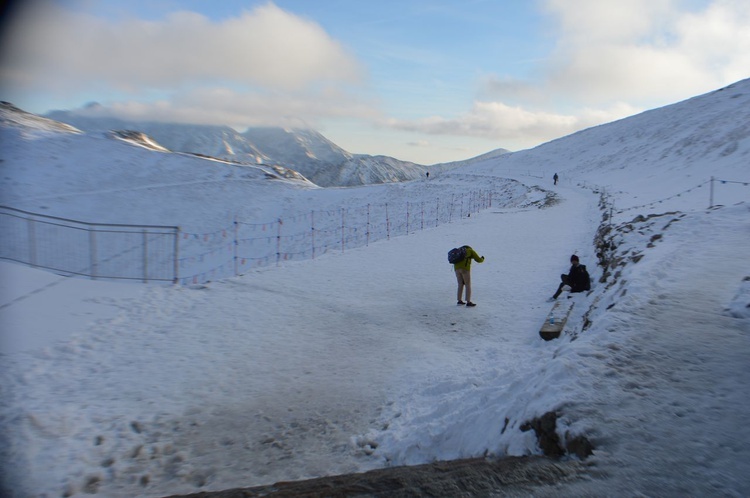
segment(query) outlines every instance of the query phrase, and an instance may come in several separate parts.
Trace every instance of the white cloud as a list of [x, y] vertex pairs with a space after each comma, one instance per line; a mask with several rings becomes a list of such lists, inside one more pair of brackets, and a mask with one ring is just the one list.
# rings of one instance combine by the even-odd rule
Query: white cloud
[[635, 113], [636, 109], [624, 103], [615, 103], [607, 109], [584, 109], [575, 115], [571, 115], [540, 111], [531, 111], [519, 106], [510, 106], [497, 102], [475, 102], [471, 110], [465, 114], [456, 118], [450, 119], [435, 116], [417, 120], [400, 120], [392, 119], [386, 120], [383, 124], [388, 127], [407, 131], [432, 134], [477, 137], [496, 140], [512, 148], [523, 148], [566, 135], [581, 129], [617, 119]]
[[428, 141], [426, 140], [418, 140], [416, 141], [408, 142], [407, 145], [413, 147], [421, 147], [425, 148], [434, 146]]
[[201, 87], [187, 91], [175, 92], [170, 99], [153, 102], [125, 101], [76, 110], [81, 114], [113, 116], [128, 120], [211, 124], [231, 126], [241, 131], [250, 126], [306, 127], [317, 128], [322, 120], [328, 118], [357, 118], [367, 120], [376, 119], [378, 115], [373, 106], [368, 101], [331, 87], [318, 90], [314, 93], [269, 91], [246, 93], [220, 87]]
[[703, 13], [697, 15], [689, 14], [682, 17], [676, 25], [676, 29], [679, 34], [681, 51], [688, 53], [698, 66], [707, 72], [712, 72], [724, 82], [733, 82], [750, 76], [750, 10], [745, 0], [721, 0], [714, 3]]
[[542, 85], [547, 92], [567, 95], [585, 104], [594, 105], [620, 99], [639, 105], [664, 104], [712, 90], [750, 76], [750, 13], [745, 0], [713, 0], [703, 10], [689, 11], [678, 0], [630, 0], [626, 2], [591, 0], [546, 0], [547, 11], [558, 20], [559, 38], [557, 47], [545, 70], [547, 75]]
[[433, 132], [460, 133], [534, 144], [588, 127], [628, 116], [645, 109], [668, 104], [719, 88], [750, 76], [750, 11], [745, 0], [712, 0], [699, 10], [687, 10], [684, 2], [677, 0], [544, 0], [543, 5], [555, 27], [557, 42], [554, 51], [533, 70], [535, 77], [526, 79], [495, 75], [485, 76], [480, 94], [482, 99], [468, 114], [455, 119], [432, 119], [408, 124]]
[[634, 40], [650, 38], [654, 33], [655, 29], [667, 22], [675, 9], [676, 0], [544, 0], [541, 4], [546, 12], [552, 17], [557, 29], [559, 42], [564, 45], [584, 45], [615, 42], [629, 43]]
[[110, 20], [64, 9], [55, 3], [34, 1], [5, 35], [0, 50], [0, 78], [6, 88], [19, 95], [53, 95], [61, 99], [84, 95], [87, 101], [105, 96], [101, 107], [85, 111], [131, 119], [227, 125], [242, 129], [248, 126], [316, 126], [322, 119], [341, 116], [360, 118], [374, 118], [374, 105], [363, 86], [365, 70], [342, 44], [330, 37], [318, 24], [285, 11], [270, 3], [221, 21], [213, 21], [202, 15], [185, 11], [172, 14], [162, 21], [122, 18]]
[[111, 21], [44, 4], [45, 8], [33, 9], [6, 37], [7, 44], [2, 54], [2, 79], [35, 84], [41, 90], [54, 91], [60, 94], [105, 86], [136, 94], [144, 90], [173, 89], [185, 84], [231, 82], [237, 85], [271, 87], [297, 91], [325, 82], [356, 84], [363, 76], [363, 69], [349, 52], [315, 23], [287, 12], [270, 3], [230, 19], [214, 22], [199, 14], [187, 12], [174, 13], [162, 22], [133, 19]]

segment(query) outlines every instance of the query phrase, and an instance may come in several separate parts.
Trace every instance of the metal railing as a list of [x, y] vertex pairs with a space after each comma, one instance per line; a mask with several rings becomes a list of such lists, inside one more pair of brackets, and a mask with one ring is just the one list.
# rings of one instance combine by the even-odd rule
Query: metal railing
[[122, 279], [177, 282], [179, 278], [179, 227], [171, 226], [135, 225], [92, 223], [28, 212], [0, 205], [0, 258], [68, 275], [86, 276], [92, 278]]

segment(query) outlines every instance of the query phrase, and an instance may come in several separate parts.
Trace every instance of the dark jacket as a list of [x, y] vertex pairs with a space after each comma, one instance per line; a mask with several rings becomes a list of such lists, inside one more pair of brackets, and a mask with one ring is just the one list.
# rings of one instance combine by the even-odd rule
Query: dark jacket
[[590, 278], [585, 265], [580, 264], [576, 266], [572, 264], [568, 276], [568, 284], [571, 288], [571, 292], [576, 293], [590, 290]]

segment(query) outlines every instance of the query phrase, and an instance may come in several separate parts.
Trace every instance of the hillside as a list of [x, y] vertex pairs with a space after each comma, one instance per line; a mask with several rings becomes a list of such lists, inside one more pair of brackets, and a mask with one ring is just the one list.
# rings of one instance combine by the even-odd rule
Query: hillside
[[[567, 182], [586, 182], [603, 186], [616, 195], [618, 208], [626, 208], [656, 200], [694, 188], [714, 176], [729, 180], [747, 180], [750, 157], [750, 78], [719, 90], [611, 123], [591, 128], [528, 150], [503, 156], [492, 163], [499, 168], [507, 168], [512, 171], [540, 171], [550, 178], [555, 171]], [[736, 197], [730, 197], [725, 201], [733, 202]], [[708, 206], [708, 193], [704, 194]]]
[[[527, 151], [484, 157], [420, 180], [349, 188], [320, 188], [303, 180], [285, 180], [263, 166], [244, 166], [146, 148], [103, 134], [49, 128], [55, 123], [8, 117], [0, 128], [3, 194], [15, 208], [96, 222], [180, 225], [180, 263], [203, 272], [177, 284], [130, 284], [66, 277], [10, 263], [0, 263], [0, 320], [4, 325], [0, 374], [0, 494], [11, 496], [58, 496], [157, 497], [255, 487], [248, 495], [290, 490], [334, 494], [349, 482], [357, 492], [449, 495], [466, 492], [496, 496], [749, 496], [750, 436], [750, 341], [750, 237], [747, 114], [750, 103], [750, 79], [722, 90], [556, 140]], [[537, 333], [552, 305], [548, 300], [575, 253], [593, 276], [591, 292], [572, 296], [573, 310], [560, 339], [544, 342]], [[459, 244], [470, 244], [487, 259], [472, 266], [473, 308], [456, 305], [456, 282], [445, 253]], [[46, 240], [57, 254], [86, 252], [93, 241], [87, 232], [77, 245], [37, 229], [30, 238], [26, 219], [17, 232], [3, 229], [1, 249]], [[327, 246], [314, 254], [284, 249], [289, 242]], [[248, 266], [232, 267], [235, 247], [247, 250]], [[351, 474], [379, 469], [375, 485]], [[146, 254], [143, 243], [129, 241], [123, 249]], [[558, 171], [563, 181], [553, 186], [550, 175]]]
[[112, 118], [89, 117], [70, 111], [54, 111], [47, 114], [47, 118], [70, 124], [88, 132], [104, 132], [110, 130], [136, 130], [144, 133], [172, 151], [201, 154], [244, 164], [277, 165], [297, 171], [319, 186], [354, 186], [405, 181], [421, 178], [426, 170], [423, 166], [389, 157], [352, 154], [335, 145], [318, 132], [302, 129], [289, 130], [280, 128], [250, 128], [242, 133], [225, 126], [192, 125], [150, 122], [130, 122]]

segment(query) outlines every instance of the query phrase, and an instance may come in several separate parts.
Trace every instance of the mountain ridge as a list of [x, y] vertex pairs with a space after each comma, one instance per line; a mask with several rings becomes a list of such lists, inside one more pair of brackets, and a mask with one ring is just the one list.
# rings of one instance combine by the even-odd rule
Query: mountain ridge
[[[353, 154], [343, 149], [315, 130], [298, 128], [252, 127], [243, 132], [239, 132], [228, 126], [169, 123], [150, 121], [130, 121], [122, 119], [84, 115], [91, 105], [81, 112], [58, 110], [47, 113], [43, 117], [73, 126], [86, 132], [109, 132], [113, 130], [127, 130], [141, 132], [171, 151], [203, 155], [238, 163], [281, 167], [294, 170], [317, 185], [324, 187], [345, 187], [408, 181], [420, 178], [430, 169], [437, 171], [448, 169], [442, 164], [427, 166], [382, 155]], [[450, 164], [455, 167], [462, 165], [462, 160]], [[508, 152], [504, 148], [497, 151]]]

